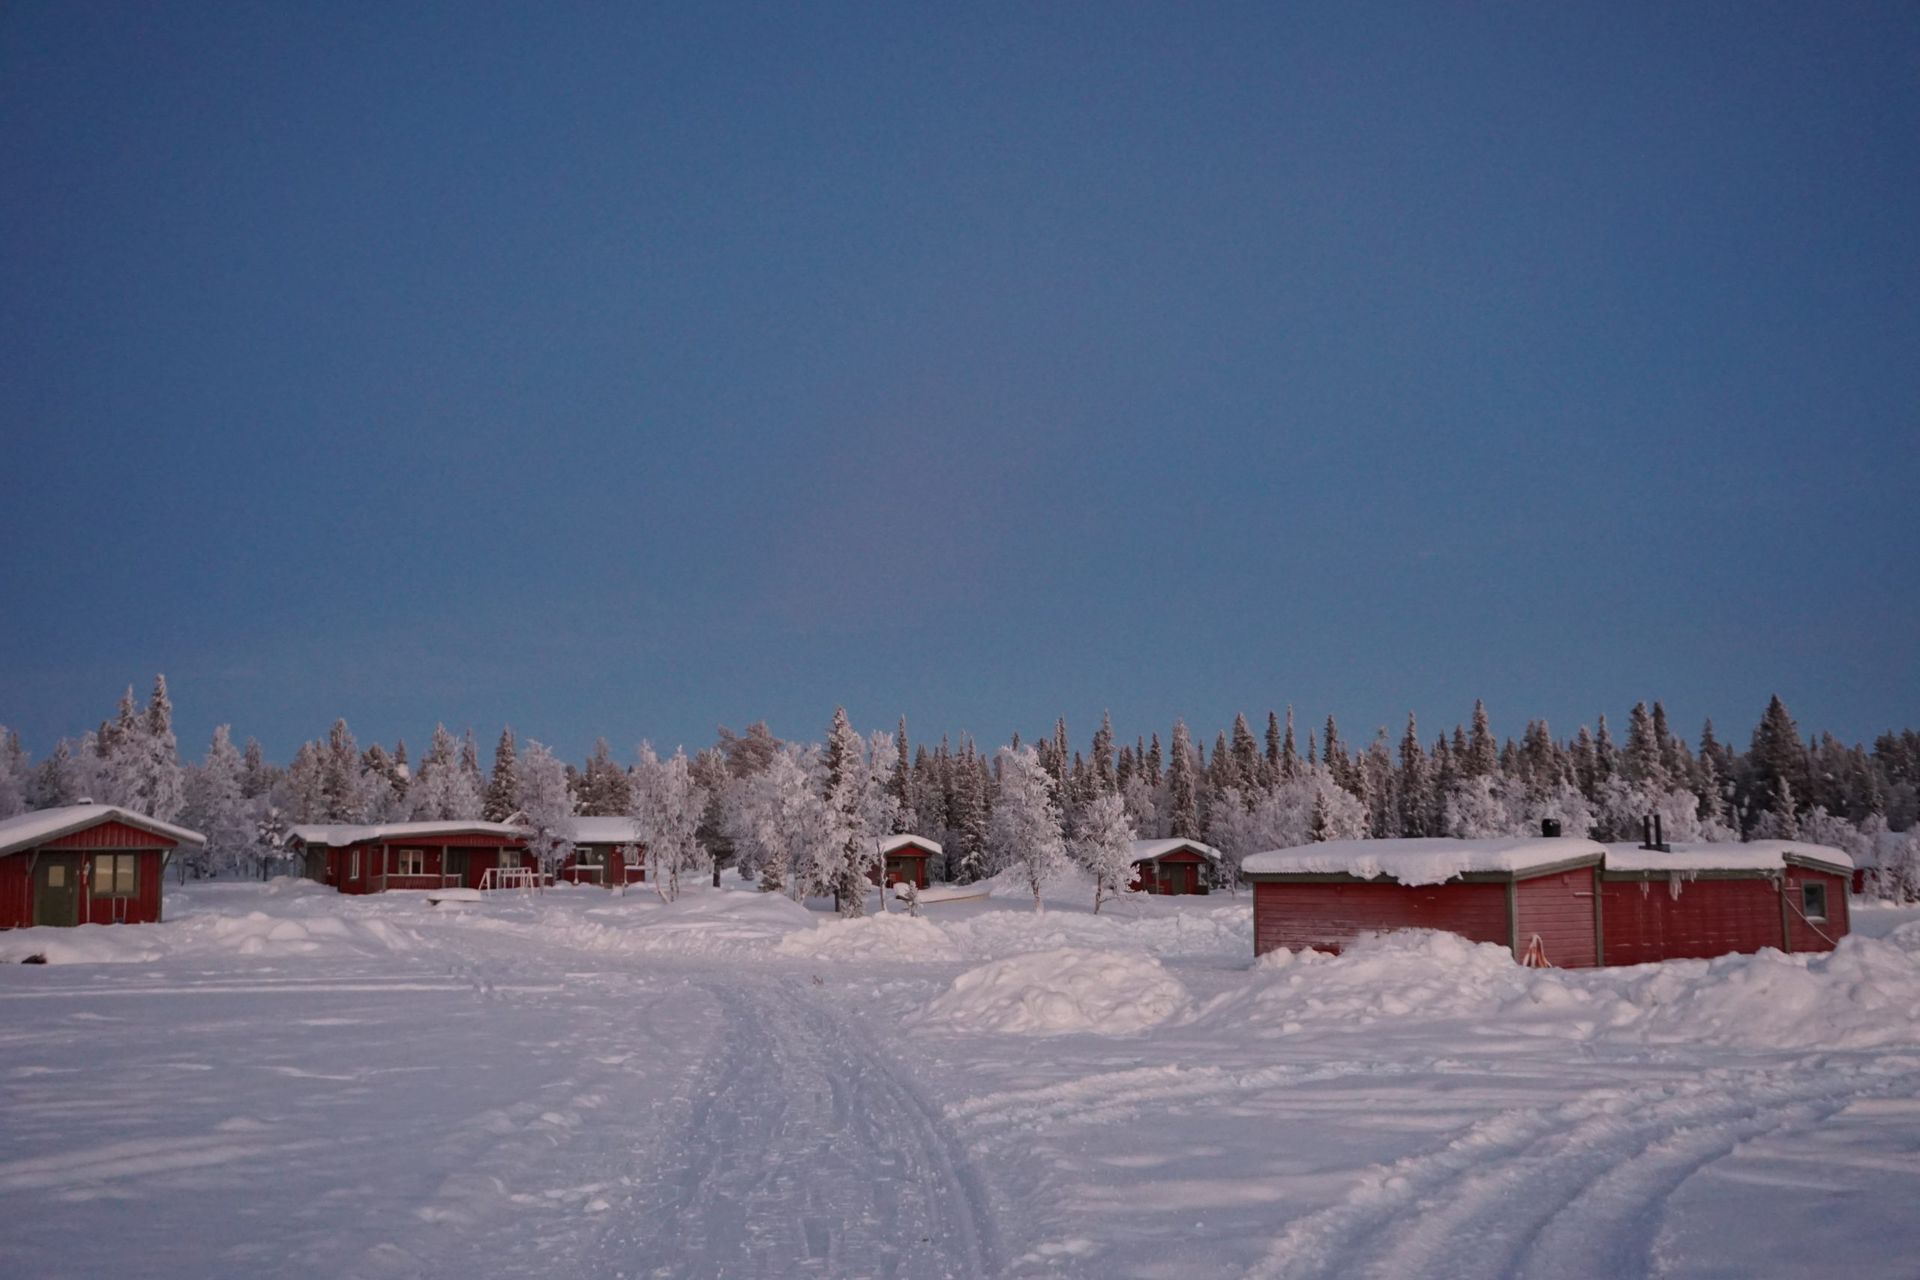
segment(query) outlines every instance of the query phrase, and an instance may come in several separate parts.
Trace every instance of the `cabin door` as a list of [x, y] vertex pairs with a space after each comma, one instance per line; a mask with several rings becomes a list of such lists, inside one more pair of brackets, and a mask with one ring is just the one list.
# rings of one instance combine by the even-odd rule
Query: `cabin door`
[[76, 926], [79, 922], [79, 892], [80, 856], [76, 854], [54, 854], [42, 853], [36, 863], [34, 873], [33, 924], [43, 926]]

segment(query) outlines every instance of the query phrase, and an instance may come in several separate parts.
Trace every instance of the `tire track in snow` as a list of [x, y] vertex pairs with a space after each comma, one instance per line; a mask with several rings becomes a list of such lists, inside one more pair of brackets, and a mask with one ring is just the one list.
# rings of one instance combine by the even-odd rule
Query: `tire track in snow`
[[606, 1244], [623, 1270], [651, 1277], [778, 1277], [796, 1275], [864, 1275], [901, 1278], [988, 1277], [999, 1273], [1001, 1249], [986, 1190], [941, 1116], [863, 1029], [793, 981], [747, 979], [706, 989], [725, 1021], [721, 1045], [700, 1071], [704, 1083], [684, 1127], [656, 1170], [653, 1193], [622, 1214], [638, 1231], [611, 1235]]
[[1915, 1085], [1915, 1076], [1833, 1074], [1831, 1067], [1819, 1070], [1717, 1071], [1677, 1084], [1591, 1090], [1561, 1105], [1505, 1111], [1476, 1123], [1442, 1147], [1375, 1168], [1341, 1203], [1296, 1221], [1270, 1249], [1267, 1264], [1251, 1273], [1262, 1280], [1309, 1280], [1314, 1277], [1550, 1277], [1554, 1280], [1645, 1274], [1661, 1205], [1691, 1174], [1757, 1136], [1817, 1121], [1857, 1098]]

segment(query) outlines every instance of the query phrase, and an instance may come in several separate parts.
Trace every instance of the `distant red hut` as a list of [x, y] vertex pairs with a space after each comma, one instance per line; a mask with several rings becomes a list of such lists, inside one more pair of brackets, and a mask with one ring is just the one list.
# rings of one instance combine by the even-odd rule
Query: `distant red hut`
[[1566, 967], [1592, 967], [1600, 961], [1597, 879], [1607, 850], [1583, 839], [1526, 838], [1498, 840], [1409, 839], [1330, 842], [1251, 855], [1242, 864], [1242, 874], [1253, 883], [1256, 955], [1280, 948], [1338, 951], [1363, 933], [1405, 928], [1438, 929], [1509, 948], [1517, 960]]
[[1601, 883], [1603, 957], [1607, 965], [1623, 965], [1678, 958], [1705, 958], [1772, 947], [1788, 952], [1831, 951], [1850, 928], [1848, 894], [1853, 872], [1851, 857], [1841, 850], [1792, 841], [1760, 841], [1745, 843], [1677, 844], [1659, 848], [1623, 844], [1609, 845]]
[[1179, 838], [1134, 841], [1132, 861], [1135, 873], [1131, 889], [1159, 895], [1207, 894], [1210, 890], [1211, 871], [1221, 862], [1219, 850], [1200, 842]]
[[339, 892], [358, 895], [400, 889], [493, 888], [501, 881], [494, 869], [519, 869], [529, 866], [524, 829], [508, 824], [473, 821], [423, 821], [376, 824], [302, 824], [290, 829], [288, 851], [299, 860], [306, 878], [334, 886]]
[[182, 846], [201, 847], [206, 842], [200, 834], [111, 805], [81, 804], [25, 813], [0, 822], [0, 928], [158, 922], [162, 917], [163, 872], [173, 851]]
[[873, 883], [888, 886], [909, 882], [921, 890], [930, 886], [930, 863], [945, 856], [941, 843], [916, 835], [904, 834], [892, 836], [881, 842], [882, 863], [870, 869], [869, 878]]
[[616, 887], [645, 881], [645, 846], [641, 841], [638, 823], [632, 817], [584, 816], [574, 819], [574, 849], [556, 873], [556, 878], [570, 883], [602, 885]]

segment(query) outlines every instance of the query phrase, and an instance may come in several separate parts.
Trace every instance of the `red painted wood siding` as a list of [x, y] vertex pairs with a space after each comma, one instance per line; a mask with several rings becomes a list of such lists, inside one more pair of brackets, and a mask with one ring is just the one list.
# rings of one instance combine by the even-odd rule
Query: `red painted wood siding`
[[1458, 883], [1414, 888], [1393, 883], [1295, 883], [1261, 882], [1254, 884], [1255, 954], [1282, 948], [1339, 949], [1361, 933], [1399, 928], [1422, 928], [1448, 930], [1473, 940], [1507, 945], [1511, 942], [1505, 883]]
[[149, 850], [135, 852], [137, 862], [134, 894], [126, 898], [97, 897], [93, 895], [94, 871], [91, 858], [87, 859], [82, 871], [84, 891], [81, 901], [81, 918], [83, 923], [103, 924], [120, 923], [153, 923], [161, 919], [164, 870], [160, 852]]
[[177, 845], [177, 841], [115, 821], [102, 821], [80, 831], [72, 832], [41, 844], [40, 848], [67, 850], [114, 850], [171, 849]]
[[0, 928], [29, 927], [32, 920], [31, 881], [28, 871], [29, 859], [24, 852], [0, 857]]
[[1206, 860], [1201, 855], [1187, 851], [1177, 851], [1135, 863], [1136, 871], [1130, 888], [1153, 894], [1208, 894], [1209, 888], [1204, 867]]
[[1820, 883], [1826, 886], [1828, 918], [1824, 921], [1807, 922], [1797, 911], [1788, 911], [1788, 935], [1793, 952], [1830, 950], [1850, 929], [1848, 894], [1850, 877], [1814, 871], [1798, 867], [1790, 867], [1787, 872], [1785, 892], [1792, 907], [1799, 908], [1802, 902], [1802, 885], [1809, 882]]
[[1586, 868], [1521, 880], [1515, 885], [1518, 941], [1523, 953], [1536, 933], [1540, 937], [1546, 957], [1552, 965], [1565, 968], [1595, 967], [1599, 961], [1595, 925], [1595, 869]]
[[1757, 877], [1725, 880], [1679, 879], [1677, 898], [1668, 880], [1602, 880], [1604, 961], [1609, 965], [1628, 965], [1675, 958], [1704, 958], [1782, 946], [1781, 900], [1772, 879]]

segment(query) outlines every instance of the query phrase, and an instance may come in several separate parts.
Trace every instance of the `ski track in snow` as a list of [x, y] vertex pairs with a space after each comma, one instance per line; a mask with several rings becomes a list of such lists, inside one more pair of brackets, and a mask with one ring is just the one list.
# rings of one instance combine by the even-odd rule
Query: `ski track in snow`
[[1608, 1280], [1657, 1274], [1664, 1269], [1654, 1249], [1666, 1201], [1695, 1172], [1763, 1135], [1812, 1125], [1858, 1099], [1920, 1086], [1920, 1076], [1787, 1069], [1715, 1070], [1681, 1084], [1595, 1089], [1560, 1105], [1503, 1111], [1476, 1123], [1441, 1147], [1372, 1169], [1341, 1203], [1297, 1220], [1281, 1235], [1253, 1276], [1260, 1280], [1418, 1276], [1442, 1280]]
[[942, 1116], [864, 1029], [798, 980], [758, 977], [705, 985], [704, 995], [722, 1012], [723, 1037], [705, 1066], [689, 1113], [645, 1201], [622, 1213], [636, 1229], [612, 1232], [604, 1247], [646, 1277], [766, 1278], [796, 1275], [900, 1277], [985, 1277], [1000, 1274], [1001, 1247], [986, 1189]]

